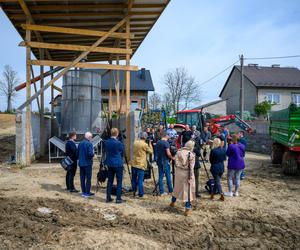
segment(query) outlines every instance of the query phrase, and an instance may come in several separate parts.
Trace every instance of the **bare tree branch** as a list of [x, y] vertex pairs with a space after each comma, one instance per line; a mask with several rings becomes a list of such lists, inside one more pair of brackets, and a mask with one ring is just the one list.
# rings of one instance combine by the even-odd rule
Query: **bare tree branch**
[[148, 104], [150, 109], [154, 110], [160, 108], [161, 104], [161, 98], [159, 94], [155, 92], [149, 97], [149, 99]]
[[180, 109], [180, 105], [184, 102], [183, 107], [185, 110], [190, 102], [191, 103], [195, 101], [199, 101], [200, 95], [200, 89], [196, 82], [194, 77], [190, 76], [184, 66], [168, 72], [164, 76], [164, 85], [166, 86], [167, 92], [169, 95], [169, 99], [172, 109], [173, 115]]
[[11, 66], [7, 65], [5, 65], [2, 73], [2, 77], [0, 81], [0, 95], [4, 96], [6, 98], [7, 104], [7, 112], [11, 112], [12, 110], [12, 102], [14, 98], [17, 94], [15, 88], [17, 85], [19, 81], [18, 77], [17, 76], [17, 72], [13, 70]]

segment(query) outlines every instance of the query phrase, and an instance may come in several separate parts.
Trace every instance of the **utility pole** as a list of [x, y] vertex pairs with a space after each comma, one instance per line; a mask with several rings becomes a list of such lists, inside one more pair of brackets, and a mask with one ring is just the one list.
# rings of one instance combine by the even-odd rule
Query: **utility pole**
[[244, 57], [242, 53], [240, 56], [240, 66], [241, 72], [240, 89], [240, 117], [243, 121], [244, 104]]

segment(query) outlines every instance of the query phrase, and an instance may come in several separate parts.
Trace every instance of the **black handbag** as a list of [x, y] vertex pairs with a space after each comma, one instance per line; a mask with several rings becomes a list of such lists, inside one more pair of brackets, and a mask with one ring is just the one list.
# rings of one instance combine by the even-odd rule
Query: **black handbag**
[[108, 176], [108, 167], [106, 165], [105, 166], [101, 160], [99, 170], [97, 174], [97, 181], [100, 183], [104, 183], [106, 180]]
[[66, 156], [60, 163], [62, 168], [66, 171], [70, 170], [72, 166], [74, 163], [72, 159], [68, 156]]

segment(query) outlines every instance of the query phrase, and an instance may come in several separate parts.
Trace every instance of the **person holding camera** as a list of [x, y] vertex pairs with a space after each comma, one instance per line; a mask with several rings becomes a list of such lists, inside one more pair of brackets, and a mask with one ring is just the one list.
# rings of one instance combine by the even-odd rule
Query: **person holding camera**
[[185, 211], [184, 215], [189, 217], [191, 209], [191, 203], [195, 198], [195, 179], [194, 174], [195, 156], [193, 152], [195, 142], [191, 140], [186, 143], [184, 147], [178, 151], [175, 157], [176, 166], [175, 177], [175, 186], [170, 205], [172, 207], [174, 207], [177, 200], [181, 200], [185, 202]]
[[170, 145], [168, 141], [169, 138], [165, 131], [161, 131], [161, 140], [158, 141], [156, 145], [157, 153], [157, 161], [159, 176], [159, 189], [160, 195], [164, 195], [164, 188], [163, 177], [166, 176], [167, 184], [168, 188], [168, 192], [171, 193], [173, 192], [172, 182], [171, 179], [170, 160], [174, 160], [175, 159], [171, 154], [170, 149]]
[[77, 132], [73, 131], [69, 133], [69, 139], [66, 144], [65, 148], [66, 150], [65, 155], [69, 157], [73, 162], [72, 166], [67, 170], [66, 177], [66, 186], [68, 191], [73, 192], [78, 192], [74, 185], [74, 178], [76, 173], [77, 167], [77, 158], [78, 160], [77, 151], [77, 147], [75, 141], [77, 137], [76, 133]]
[[203, 143], [203, 147], [202, 156], [205, 161], [208, 162], [209, 160], [211, 146], [210, 145], [210, 140], [212, 139], [212, 135], [210, 131], [209, 130], [208, 126], [204, 126], [203, 128], [203, 132], [202, 132], [201, 136]]
[[142, 132], [140, 135], [140, 139], [135, 141], [133, 147], [133, 158], [130, 164], [132, 167], [132, 186], [135, 197], [136, 191], [138, 191], [138, 195], [141, 199], [144, 195], [144, 172], [147, 166], [147, 154], [153, 154], [153, 150], [150, 141], [147, 145], [146, 140], [148, 136], [146, 132]]

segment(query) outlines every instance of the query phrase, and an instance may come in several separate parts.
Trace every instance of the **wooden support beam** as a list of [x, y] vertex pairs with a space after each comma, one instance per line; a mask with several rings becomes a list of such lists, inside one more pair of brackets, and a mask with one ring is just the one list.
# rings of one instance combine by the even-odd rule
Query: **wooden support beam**
[[[50, 122], [51, 126], [51, 133], [50, 131], [51, 138], [54, 134], [54, 107], [53, 103], [54, 97], [54, 89], [53, 87], [54, 85], [55, 84], [51, 85], [51, 124]], [[53, 71], [53, 66], [50, 66], [50, 71]], [[52, 80], [54, 75], [53, 74], [52, 72], [51, 76], [51, 80]], [[47, 150], [51, 150], [50, 148]]]
[[[31, 162], [31, 105], [27, 105], [26, 108], [26, 112], [25, 133], [25, 162], [26, 166], [30, 166]], [[31, 63], [30, 65], [31, 59], [31, 50], [28, 46], [26, 49], [26, 101], [29, 101], [31, 96]], [[31, 31], [27, 30], [29, 31], [26, 31], [26, 41], [30, 42], [31, 38]], [[28, 17], [27, 19], [27, 23], [30, 23], [30, 19]]]
[[[138, 67], [137, 66], [129, 65], [130, 66], [124, 65], [112, 65], [108, 64], [90, 63], [78, 63], [77, 62], [76, 67], [80, 68], [84, 68], [103, 69], [118, 70], [122, 70], [137, 71], [138, 69]], [[33, 60], [31, 61], [32, 65], [36, 65], [53, 66], [58, 66], [67, 67], [70, 63], [66, 61], [58, 61], [40, 60]]]
[[[125, 73], [126, 94], [126, 146], [127, 144], [126, 151], [127, 157], [130, 161], [131, 159], [131, 148], [132, 144], [131, 139], [131, 130], [130, 111], [130, 103], [131, 105], [130, 98], [130, 71], [126, 70]], [[126, 22], [126, 33], [130, 35], [130, 17]], [[127, 12], [129, 13], [131, 10], [133, 2], [133, 0], [128, 0], [128, 5]], [[130, 67], [130, 55], [126, 55], [126, 66]], [[130, 44], [130, 38], [126, 39], [126, 48], [129, 49], [131, 45]]]
[[[56, 33], [70, 34], [77, 35], [92, 36], [101, 37], [107, 35], [110, 37], [115, 38], [124, 39], [128, 38], [128, 34], [124, 33], [114, 32], [110, 33], [106, 31], [99, 31], [84, 29], [67, 28], [61, 27], [52, 26], [38, 25], [29, 25], [23, 24], [20, 26], [24, 29], [29, 29], [34, 31], [38, 31]], [[134, 35], [130, 35], [130, 38], [134, 38]]]
[[[110, 69], [109, 76], [109, 104], [108, 102], [109, 108], [109, 119], [113, 118], [112, 117], [112, 72]], [[112, 62], [110, 61], [109, 63], [111, 64]]]
[[[33, 80], [34, 87], [35, 93], [37, 92], [36, 79], [35, 81], [34, 73], [32, 65], [31, 66], [31, 70], [32, 78], [31, 82]], [[39, 112], [41, 112], [40, 104], [39, 99], [37, 96], [36, 100]], [[24, 83], [26, 84], [26, 82]], [[26, 85], [24, 86], [26, 87]]]
[[[19, 3], [22, 9], [26, 16], [26, 22], [27, 20], [26, 24], [28, 25], [33, 24], [35, 24], [35, 22], [27, 6], [27, 5], [24, 0], [18, 0]], [[36, 36], [38, 41], [43, 42], [43, 38], [41, 36], [39, 32], [36, 31], [34, 32]], [[49, 52], [49, 51], [46, 50], [47, 55], [48, 59], [50, 59], [51, 61], [52, 58]], [[27, 21], [28, 19], [29, 21], [29, 22]]]
[[[43, 48], [56, 50], [60, 50], [79, 51], [87, 51], [89, 50], [89, 46], [76, 45], [60, 44], [51, 43], [31, 42], [25, 43], [24, 41], [20, 43], [19, 46], [28, 46], [32, 48]], [[125, 54], [132, 54], [132, 50], [130, 49], [115, 48], [101, 47], [97, 47], [90, 52], [93, 52], [106, 53]]]
[[[56, 19], [58, 18], [63, 19], [67, 19], [71, 18], [76, 19], [80, 19], [87, 16], [92, 17], [107, 16], [111, 17], [112, 16], [118, 17], [124, 13], [121, 11], [103, 11], [101, 12], [94, 12], [96, 13], [90, 12], [85, 12], [65, 13], [48, 13], [36, 14], [32, 14], [33, 19]], [[131, 16], [143, 16], [141, 17], [148, 16], [157, 16], [161, 14], [161, 12], [159, 11], [132, 11], [128, 13]], [[10, 19], [13, 20], [24, 20], [24, 15], [22, 14], [10, 14]]]
[[[82, 5], [68, 4], [53, 4], [33, 5], [29, 8], [33, 11], [53, 11], [57, 10], [62, 11], [60, 10], [77, 11], [96, 10], [100, 9], [100, 10], [105, 8], [116, 9], [120, 9], [122, 10], [127, 7], [126, 3], [99, 3], [95, 4], [86, 4]], [[165, 7], [165, 4], [155, 3], [149, 3], [145, 4], [135, 3], [137, 4], [133, 4], [133, 8], [137, 9], [156, 8], [161, 8]], [[14, 7], [16, 6], [8, 6], [7, 9], [11, 11], [15, 11], [18, 9]], [[16, 0], [0, 0], [0, 2], [16, 2]], [[46, 2], [46, 0], [38, 0], [34, 2]], [[33, 2], [29, 0], [28, 0], [25, 2]]]
[[[116, 104], [118, 108], [120, 104], [120, 71], [117, 71], [116, 74], [115, 84], [116, 98]], [[117, 55], [116, 60], [116, 64], [119, 65], [119, 55]]]
[[62, 93], [62, 89], [59, 87], [53, 84], [52, 86], [53, 88], [54, 89], [61, 93]]
[[[40, 151], [40, 155], [42, 158], [45, 154], [45, 131], [44, 112], [44, 93], [43, 91], [40, 95], [40, 108], [41, 106], [40, 113]], [[40, 82], [40, 88], [42, 89], [44, 86], [44, 67], [42, 64], [40, 67], [40, 73], [41, 77]], [[40, 58], [43, 59], [44, 59], [44, 49], [40, 49], [39, 52]]]
[[[20, 106], [19, 106], [18, 110], [21, 110], [32, 102], [36, 97], [40, 95], [41, 92], [45, 91], [48, 87], [52, 85], [70, 69], [75, 66], [79, 66], [78, 63], [90, 53], [93, 49], [97, 47], [108, 37], [110, 33], [114, 32], [120, 28], [128, 19], [128, 17], [125, 17], [125, 18], [114, 26], [109, 32], [109, 33], [102, 37], [93, 44], [88, 51], [81, 53], [75, 60], [71, 62], [67, 62], [67, 67], [63, 70], [50, 81], [41, 89], [28, 100]], [[55, 66], [53, 65], [47, 65], [50, 66]], [[29, 30], [26, 31], [29, 32]], [[30, 52], [30, 47], [29, 50]]]

